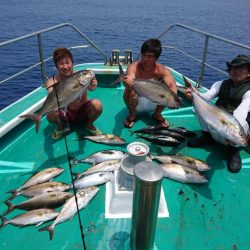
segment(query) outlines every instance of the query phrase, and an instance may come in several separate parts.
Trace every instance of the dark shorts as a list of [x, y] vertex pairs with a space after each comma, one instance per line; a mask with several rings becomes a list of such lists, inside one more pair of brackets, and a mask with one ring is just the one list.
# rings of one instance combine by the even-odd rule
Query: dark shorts
[[91, 100], [89, 100], [81, 106], [80, 109], [76, 111], [69, 108], [67, 108], [66, 114], [62, 111], [61, 110], [58, 114], [59, 118], [63, 123], [67, 122], [72, 123], [82, 122], [87, 121], [89, 116], [91, 103]]

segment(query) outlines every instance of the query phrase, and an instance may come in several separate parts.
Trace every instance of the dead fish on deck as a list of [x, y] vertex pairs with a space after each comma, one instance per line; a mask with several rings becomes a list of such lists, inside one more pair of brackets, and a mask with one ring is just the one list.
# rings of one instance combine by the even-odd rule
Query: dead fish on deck
[[38, 132], [40, 126], [40, 122], [43, 115], [52, 111], [58, 110], [58, 101], [61, 109], [65, 108], [72, 102], [78, 98], [80, 98], [91, 82], [94, 79], [95, 75], [91, 70], [84, 70], [77, 72], [56, 83], [54, 86], [56, 86], [56, 91], [51, 91], [48, 95], [39, 113], [21, 115], [20, 118], [27, 118], [31, 119], [35, 122], [36, 128], [36, 132]]
[[[56, 225], [65, 221], [73, 218], [77, 211], [76, 200], [75, 202], [75, 197], [72, 197], [65, 203], [63, 207], [58, 216], [52, 224], [43, 228], [39, 229], [39, 231], [44, 231], [48, 230], [50, 235], [50, 240], [54, 239], [53, 238], [54, 233], [54, 229]], [[78, 208], [80, 211], [83, 207], [84, 209], [97, 193], [99, 190], [99, 188], [94, 186], [92, 187], [87, 187], [77, 192], [76, 197], [77, 195], [77, 202]]]
[[165, 164], [175, 163], [195, 169], [199, 171], [206, 171], [210, 169], [210, 168], [206, 162], [199, 159], [186, 156], [179, 154], [175, 154], [177, 155], [162, 155], [156, 156], [150, 155], [151, 160], [152, 159], [155, 159]]
[[178, 141], [182, 141], [186, 139], [187, 138], [182, 135], [178, 133], [169, 131], [170, 130], [165, 130], [165, 129], [163, 130], [158, 130], [147, 133], [149, 134], [160, 135], [165, 136], [169, 136], [174, 138], [178, 140]]
[[225, 144], [230, 144], [233, 146], [241, 146], [245, 147], [248, 143], [248, 137], [243, 128], [236, 118], [226, 111], [207, 101], [199, 95], [198, 91], [194, 89], [190, 84], [184, 76], [184, 79], [186, 86], [192, 89], [191, 95], [192, 94], [193, 105], [195, 109], [197, 116], [206, 124], [211, 135], [214, 137], [215, 134], [222, 139]]
[[[176, 94], [165, 84], [160, 81], [152, 80], [148, 80], [137, 78], [136, 77], [133, 81], [132, 87], [138, 94], [147, 98], [153, 102], [162, 105], [167, 106], [171, 108], [177, 108], [180, 106], [181, 102], [181, 98]], [[125, 75], [121, 65], [118, 62], [120, 74], [120, 78], [122, 81], [122, 79]]]
[[179, 141], [172, 137], [168, 136], [157, 135], [145, 136], [141, 135], [137, 135], [138, 138], [141, 138], [145, 140], [153, 143], [158, 145], [165, 146], [176, 146], [180, 144], [180, 141]]
[[[81, 189], [90, 186], [94, 186], [103, 184], [109, 181], [113, 178], [114, 174], [111, 172], [99, 172], [91, 174], [90, 174], [78, 179], [74, 180], [74, 185], [76, 189]], [[73, 188], [73, 185], [70, 187]]]
[[23, 202], [16, 205], [14, 205], [7, 201], [4, 203], [8, 206], [8, 210], [4, 213], [4, 216], [11, 212], [12, 211], [17, 208], [23, 210], [32, 210], [42, 208], [55, 208], [60, 206], [68, 199], [74, 195], [72, 193], [64, 192], [51, 192], [45, 194], [39, 195], [31, 198]]
[[[52, 168], [48, 168], [44, 170], [37, 173], [36, 173], [31, 177], [20, 187], [16, 190], [12, 190], [8, 192], [15, 193], [19, 193], [21, 190], [26, 189], [32, 186], [49, 181], [53, 178], [61, 174], [64, 170], [63, 168], [59, 168], [56, 167]], [[14, 198], [15, 196], [11, 197]]]
[[70, 186], [67, 184], [60, 182], [44, 182], [46, 183], [41, 183], [30, 187], [24, 190], [18, 191], [17, 190], [9, 191], [13, 195], [7, 200], [10, 200], [19, 195], [22, 195], [26, 197], [32, 197], [43, 194], [51, 192], [55, 192], [57, 191], [61, 192], [66, 191], [70, 189]]
[[119, 150], [115, 150], [111, 149], [113, 150], [105, 150], [97, 152], [83, 159], [79, 160], [75, 159], [74, 162], [75, 165], [79, 163], [84, 163], [97, 164], [105, 161], [112, 160], [121, 159], [127, 155], [128, 154], [123, 151]]
[[132, 133], [130, 134], [138, 133], [153, 134], [157, 134], [159, 130], [161, 134], [162, 133], [166, 133], [166, 134], [170, 132], [170, 133], [174, 133], [178, 134], [183, 137], [193, 137], [197, 134], [192, 131], [185, 129], [187, 128], [181, 127], [166, 127], [162, 125], [152, 125], [150, 126], [144, 127], [144, 128], [133, 131], [129, 131]]
[[76, 177], [79, 178], [84, 175], [87, 175], [99, 172], [112, 172], [119, 169], [120, 167], [121, 158], [117, 160], [110, 160], [106, 161], [96, 164], [89, 168], [81, 174], [77, 174]]
[[188, 137], [195, 137], [196, 135], [196, 133], [192, 131], [185, 129], [187, 128], [181, 127], [168, 127], [168, 129], [167, 127], [168, 131], [177, 133], [183, 136]]
[[20, 215], [18, 215], [9, 220], [8, 220], [3, 216], [1, 216], [2, 222], [2, 223], [0, 226], [0, 228], [7, 225], [7, 224], [11, 224], [16, 226], [21, 227], [29, 225], [34, 225], [38, 226], [45, 222], [46, 222], [55, 218], [59, 215], [59, 212], [53, 209], [49, 209], [43, 208], [42, 209], [38, 209], [30, 211], [27, 212]]
[[87, 139], [97, 143], [105, 144], [110, 145], [122, 145], [126, 144], [126, 141], [122, 138], [116, 135], [110, 134], [100, 134], [102, 135], [92, 136], [83, 136], [79, 138], [80, 140], [83, 139]]
[[164, 172], [164, 177], [166, 177], [173, 180], [184, 183], [197, 183], [195, 184], [207, 183], [208, 181], [206, 177], [202, 174], [196, 170], [179, 164], [160, 164]]

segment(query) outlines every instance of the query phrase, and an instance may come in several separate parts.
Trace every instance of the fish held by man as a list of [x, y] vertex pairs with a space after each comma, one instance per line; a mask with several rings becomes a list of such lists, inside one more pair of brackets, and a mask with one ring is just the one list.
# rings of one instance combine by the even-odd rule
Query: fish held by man
[[59, 212], [53, 209], [49, 209], [44, 208], [40, 209], [32, 210], [16, 216], [8, 220], [3, 216], [1, 216], [2, 222], [1, 226], [0, 224], [0, 229], [5, 226], [9, 224], [11, 224], [19, 227], [23, 227], [29, 225], [34, 225], [38, 226], [46, 222], [55, 218], [59, 215]]
[[200, 96], [197, 90], [195, 90], [193, 86], [188, 81], [184, 76], [183, 78], [187, 87], [191, 88], [192, 92], [191, 91], [192, 96], [193, 104], [197, 115], [203, 122], [207, 124], [210, 134], [214, 137], [215, 134], [223, 140], [225, 144], [230, 144], [233, 146], [241, 146], [245, 147], [248, 143], [248, 135], [245, 133], [243, 128], [236, 118], [226, 111], [210, 103]]
[[164, 172], [164, 177], [183, 183], [189, 183], [198, 184], [207, 183], [208, 181], [204, 174], [203, 174], [196, 170], [176, 163], [172, 163], [170, 164], [160, 164]]
[[[167, 106], [171, 108], [178, 108], [181, 104], [181, 98], [176, 95], [167, 85], [159, 81], [152, 80], [148, 80], [137, 78], [135, 78], [133, 82], [132, 88], [140, 95], [145, 97], [157, 104]], [[118, 62], [120, 75], [120, 80], [122, 80], [125, 75], [121, 65]]]
[[[54, 233], [54, 229], [56, 225], [65, 221], [73, 218], [76, 213], [78, 209], [80, 210], [86, 207], [93, 198], [97, 193], [99, 190], [99, 188], [95, 186], [91, 186], [93, 187], [87, 187], [78, 191], [75, 199], [75, 197], [70, 198], [64, 205], [61, 210], [60, 213], [52, 224], [43, 228], [39, 229], [39, 231], [44, 231], [48, 230], [50, 235], [50, 240], [54, 239], [53, 238]], [[78, 207], [76, 206], [76, 197]]]
[[27, 118], [31, 119], [35, 122], [36, 132], [38, 132], [40, 125], [41, 119], [43, 115], [52, 111], [55, 111], [59, 109], [64, 109], [72, 102], [78, 98], [80, 98], [91, 82], [95, 78], [95, 74], [90, 70], [83, 70], [73, 74], [58, 82], [51, 87], [54, 87], [54, 91], [51, 91], [48, 95], [39, 113], [21, 115], [20, 118]]

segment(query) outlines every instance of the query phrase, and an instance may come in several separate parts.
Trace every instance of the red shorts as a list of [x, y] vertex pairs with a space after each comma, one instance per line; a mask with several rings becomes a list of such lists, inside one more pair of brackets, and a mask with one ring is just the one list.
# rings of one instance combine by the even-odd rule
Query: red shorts
[[89, 116], [91, 103], [91, 100], [89, 100], [81, 106], [79, 110], [73, 110], [67, 107], [66, 114], [62, 111], [58, 112], [58, 116], [60, 120], [64, 123], [65, 122], [74, 123], [83, 121], [87, 121]]

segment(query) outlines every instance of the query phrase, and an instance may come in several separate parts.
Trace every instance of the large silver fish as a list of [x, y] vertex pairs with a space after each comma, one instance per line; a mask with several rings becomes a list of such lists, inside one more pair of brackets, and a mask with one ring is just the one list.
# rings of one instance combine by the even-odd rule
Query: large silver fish
[[60, 182], [44, 182], [46, 183], [41, 183], [30, 187], [24, 190], [19, 191], [13, 190], [15, 191], [8, 191], [13, 194], [12, 195], [8, 200], [10, 200], [19, 195], [22, 195], [26, 197], [32, 197], [43, 194], [57, 191], [62, 192], [70, 189], [70, 185]]
[[102, 135], [92, 136], [83, 136], [79, 138], [80, 140], [83, 139], [87, 139], [97, 143], [105, 144], [110, 145], [122, 145], [126, 144], [126, 141], [122, 138], [118, 136], [111, 134], [100, 134]]
[[2, 225], [1, 223], [0, 228], [8, 224], [10, 224], [21, 227], [29, 225], [34, 225], [38, 226], [45, 222], [46, 222], [53, 219], [59, 215], [59, 214], [60, 213], [53, 209], [49, 209], [43, 208], [42, 209], [38, 209], [30, 211], [27, 212], [20, 215], [18, 215], [9, 220], [8, 220], [3, 216], [1, 216], [2, 220]]
[[[167, 85], [159, 81], [152, 80], [148, 80], [137, 78], [135, 78], [133, 82], [132, 88], [140, 95], [145, 97], [155, 103], [173, 108], [178, 108], [181, 104], [181, 98], [176, 95]], [[125, 75], [121, 65], [118, 62], [119, 66], [120, 75], [121, 79]]]
[[37, 173], [36, 173], [31, 177], [20, 187], [16, 190], [8, 191], [11, 192], [17, 192], [17, 193], [22, 190], [38, 184], [41, 183], [43, 183], [49, 181], [53, 178], [61, 174], [64, 170], [63, 168], [54, 167], [52, 168], [48, 168]]
[[187, 156], [181, 155], [182, 154], [178, 154], [174, 155], [162, 155], [156, 156], [150, 155], [151, 160], [152, 159], [155, 159], [161, 162], [162, 163], [168, 163], [166, 164], [172, 163], [176, 163], [195, 169], [199, 171], [206, 171], [210, 169], [210, 168], [206, 162], [202, 160], [195, 158]]
[[195, 111], [197, 115], [207, 126], [209, 131], [213, 138], [224, 144], [230, 144], [233, 146], [247, 146], [248, 142], [248, 137], [243, 128], [236, 118], [226, 111], [218, 107], [207, 101], [199, 95], [198, 91], [194, 89], [185, 77], [184, 78], [186, 86], [192, 88], [192, 96], [193, 104]]
[[208, 181], [206, 177], [202, 174], [196, 170], [179, 164], [160, 164], [164, 172], [164, 177], [166, 177], [173, 180], [184, 183], [198, 183], [196, 184], [203, 183], [207, 183]]
[[[60, 213], [53, 223], [50, 225], [40, 229], [39, 231], [44, 231], [48, 230], [50, 235], [50, 240], [52, 240], [54, 233], [54, 229], [56, 225], [65, 221], [73, 218], [77, 211], [76, 200], [75, 202], [75, 197], [72, 197], [65, 203]], [[77, 200], [78, 208], [79, 210], [86, 207], [88, 204], [97, 193], [99, 190], [99, 188], [94, 186], [92, 187], [87, 187], [83, 189], [78, 191], [76, 195], [77, 196]]]
[[[112, 177], [113, 179], [114, 174], [111, 172], [99, 172], [91, 174], [90, 174], [78, 179], [74, 180], [74, 184], [75, 188], [77, 189], [81, 189], [90, 186], [94, 186], [103, 184], [111, 180]], [[71, 186], [72, 188], [73, 186], [73, 185]]]
[[36, 128], [36, 132], [38, 132], [40, 126], [40, 122], [43, 115], [52, 111], [58, 110], [58, 101], [61, 109], [65, 108], [72, 102], [78, 98], [80, 98], [82, 94], [87, 88], [93, 79], [94, 79], [95, 75], [91, 70], [83, 70], [73, 74], [58, 82], [54, 85], [56, 91], [51, 91], [48, 95], [39, 113], [21, 115], [20, 118], [27, 118], [31, 119], [35, 122]]
[[60, 206], [68, 199], [74, 195], [72, 193], [62, 192], [51, 192], [45, 194], [39, 195], [31, 198], [25, 201], [18, 204], [14, 205], [7, 201], [4, 203], [8, 206], [8, 210], [4, 213], [4, 216], [11, 212], [12, 211], [17, 208], [19, 209], [26, 210], [32, 210], [42, 208], [55, 208]]
[[83, 159], [79, 160], [74, 160], [74, 164], [82, 163], [86, 163], [97, 164], [105, 161], [112, 160], [121, 159], [127, 155], [128, 154], [123, 151], [119, 150], [115, 150], [111, 149], [109, 150], [105, 150], [94, 153], [91, 155]]
[[110, 160], [98, 163], [89, 168], [81, 174], [76, 175], [77, 177], [78, 178], [79, 178], [84, 175], [87, 175], [99, 172], [112, 172], [119, 169], [120, 167], [120, 165], [121, 159], [117, 159], [115, 160]]

